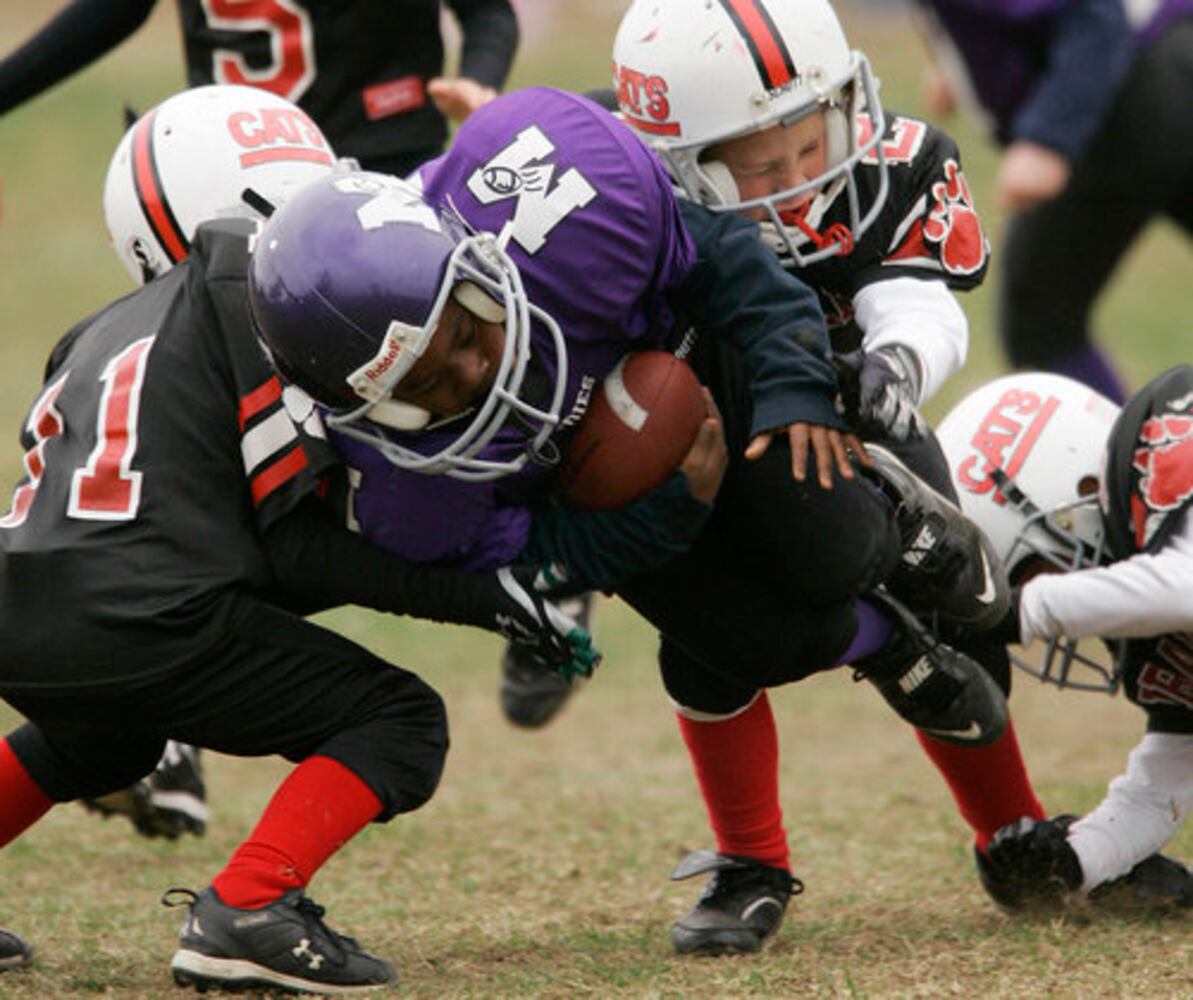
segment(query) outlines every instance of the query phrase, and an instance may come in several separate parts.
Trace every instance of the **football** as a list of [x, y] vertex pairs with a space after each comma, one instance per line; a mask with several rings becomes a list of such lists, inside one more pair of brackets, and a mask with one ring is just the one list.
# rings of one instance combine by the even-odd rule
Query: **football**
[[623, 358], [604, 380], [566, 446], [560, 474], [560, 491], [563, 501], [573, 508], [594, 510], [620, 507], [662, 484], [679, 467], [690, 448], [705, 417], [706, 407], [698, 379], [686, 362], [665, 351], [650, 350], [632, 353]]

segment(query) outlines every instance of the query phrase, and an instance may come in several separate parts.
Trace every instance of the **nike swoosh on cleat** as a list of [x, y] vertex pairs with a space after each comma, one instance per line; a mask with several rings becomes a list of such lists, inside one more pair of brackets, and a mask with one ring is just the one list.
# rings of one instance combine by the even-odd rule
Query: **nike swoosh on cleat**
[[980, 555], [984, 577], [984, 589], [978, 594], [976, 598], [980, 603], [988, 605], [993, 603], [997, 596], [997, 589], [994, 583], [987, 558], [986, 557], [984, 551], [980, 551]]
[[954, 729], [936, 729], [924, 727], [918, 727], [924, 732], [930, 735], [945, 738], [969, 741], [975, 741], [981, 738], [983, 734], [982, 727], [974, 720], [967, 728], [958, 730]]

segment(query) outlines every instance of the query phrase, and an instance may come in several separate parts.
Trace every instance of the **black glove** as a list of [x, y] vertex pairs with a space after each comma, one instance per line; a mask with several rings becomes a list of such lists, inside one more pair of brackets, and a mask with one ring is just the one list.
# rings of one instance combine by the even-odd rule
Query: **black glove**
[[528, 569], [505, 567], [492, 576], [491, 603], [492, 625], [488, 627], [504, 636], [510, 642], [529, 650], [546, 665], [568, 679], [591, 676], [602, 657], [593, 645], [590, 634], [574, 620], [560, 611], [542, 593], [549, 585], [542, 575]]
[[894, 345], [871, 351], [860, 349], [833, 357], [839, 380], [843, 413], [862, 436], [888, 436], [898, 441], [916, 440], [926, 436], [927, 425], [917, 407], [920, 384], [919, 367], [910, 351]]

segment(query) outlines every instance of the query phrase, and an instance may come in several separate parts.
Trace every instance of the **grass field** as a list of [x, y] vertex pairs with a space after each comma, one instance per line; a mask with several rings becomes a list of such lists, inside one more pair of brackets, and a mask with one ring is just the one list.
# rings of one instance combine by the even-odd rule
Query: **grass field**
[[[333, 921], [400, 965], [405, 995], [421, 997], [1193, 997], [1191, 921], [1077, 911], [1049, 919], [1013, 920], [998, 913], [976, 885], [966, 828], [912, 737], [872, 691], [841, 671], [772, 693], [785, 753], [781, 780], [796, 872], [807, 884], [773, 947], [757, 958], [685, 962], [671, 957], [666, 928], [699, 895], [698, 883], [669, 884], [666, 873], [687, 850], [711, 845], [699, 799], [655, 670], [652, 632], [616, 601], [603, 603], [597, 628], [606, 664], [555, 725], [537, 734], [513, 731], [501, 718], [495, 693], [499, 644], [487, 635], [346, 610], [325, 617], [329, 625], [428, 678], [447, 698], [454, 747], [439, 794], [424, 810], [366, 832], [320, 874], [311, 893], [329, 908]], [[0, 469], [11, 483], [21, 469], [16, 433], [50, 345], [73, 321], [127, 289], [127, 278], [105, 245], [99, 192], [126, 101], [142, 109], [182, 85], [174, 6], [164, 2], [137, 37], [97, 66], [0, 122], [4, 215], [0, 231], [0, 428], [7, 428]], [[141, 840], [122, 821], [99, 821], [74, 805], [62, 807], [0, 855], [0, 924], [24, 932], [41, 951], [33, 970], [0, 976], [0, 998], [170, 995], [167, 966], [180, 916], [155, 904], [168, 886], [203, 887], [249, 828], [286, 768], [280, 763], [209, 756], [212, 825], [206, 838], [171, 844]], [[1036, 786], [1051, 811], [1080, 811], [1096, 803], [1141, 731], [1142, 716], [1122, 700], [1055, 691], [1019, 676], [1012, 705]], [[1157, 226], [1131, 253], [1101, 306], [1097, 325], [1136, 385], [1164, 365], [1189, 358], [1193, 252], [1172, 230]], [[583, 90], [606, 81], [617, 0], [522, 0], [532, 18], [514, 84], [547, 82]], [[916, 111], [921, 48], [898, 11], [843, 7], [853, 42], [867, 49], [882, 79], [887, 106]], [[994, 282], [964, 300], [973, 325], [972, 363], [930, 408], [936, 417], [960, 394], [1001, 371], [990, 323]], [[957, 125], [968, 173], [996, 245], [1000, 221], [991, 209], [992, 152], [961, 122]], [[0, 8], [0, 52], [9, 50], [58, 5], [28, 3]], [[1193, 829], [1175, 840], [1171, 853], [1193, 857]], [[5, 730], [17, 719], [0, 708]]]

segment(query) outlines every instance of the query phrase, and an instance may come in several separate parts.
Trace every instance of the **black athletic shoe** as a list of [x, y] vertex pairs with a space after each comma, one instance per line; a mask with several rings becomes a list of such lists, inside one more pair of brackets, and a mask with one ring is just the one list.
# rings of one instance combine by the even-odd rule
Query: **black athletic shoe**
[[[554, 669], [545, 665], [534, 653], [519, 645], [508, 643], [503, 654], [500, 693], [501, 705], [508, 721], [521, 728], [542, 728], [559, 713], [581, 681], [565, 678]], [[585, 628], [589, 628], [593, 595], [586, 593], [574, 598], [558, 601], [559, 608]]]
[[1057, 905], [1081, 887], [1083, 876], [1078, 858], [1067, 840], [1068, 829], [1077, 818], [1073, 815], [1063, 814], [1051, 819], [1034, 820], [1026, 816], [1001, 828], [991, 840], [985, 854], [975, 848], [975, 856], [980, 880], [988, 895], [1001, 907], [1010, 910]]
[[[988, 894], [1000, 905], [1008, 909], [1055, 905], [1066, 901], [1077, 894], [1084, 882], [1079, 860], [1068, 840], [1068, 832], [1077, 817], [1065, 813], [1050, 820], [1033, 821], [1025, 817], [999, 830], [989, 845], [989, 858], [975, 851], [980, 879]], [[1157, 853], [1137, 863], [1128, 874], [1094, 888], [1087, 898], [1092, 906], [1107, 909], [1157, 910], [1193, 908], [1193, 872], [1179, 861]]]
[[156, 769], [147, 779], [150, 803], [157, 825], [162, 828], [173, 828], [175, 838], [181, 831], [201, 836], [205, 833], [208, 814], [199, 748], [169, 740], [164, 754]]
[[672, 880], [680, 880], [711, 872], [712, 876], [697, 904], [671, 927], [671, 938], [677, 954], [712, 956], [756, 952], [780, 928], [790, 896], [801, 894], [804, 885], [785, 870], [764, 865], [753, 858], [715, 854], [709, 851], [698, 851], [687, 855], [671, 873]]
[[980, 631], [992, 628], [1004, 619], [1010, 607], [1010, 588], [1000, 558], [985, 534], [952, 503], [907, 468], [897, 457], [882, 447], [867, 443], [867, 450], [876, 463], [872, 473], [895, 506], [903, 550], [899, 566], [886, 585], [918, 615], [938, 613], [946, 620]]
[[0, 972], [29, 964], [32, 959], [32, 949], [26, 941], [14, 932], [0, 929]]
[[301, 890], [293, 890], [274, 903], [260, 909], [239, 909], [223, 904], [210, 886], [198, 894], [186, 889], [170, 889], [161, 899], [166, 906], [189, 905], [189, 912], [179, 934], [180, 943], [171, 963], [174, 980], [179, 986], [195, 986], [201, 993], [212, 987], [234, 991], [267, 990], [334, 995], [376, 990], [396, 981], [397, 976], [391, 964], [366, 952], [353, 939], [333, 931], [323, 921], [324, 909], [305, 897]]
[[881, 650], [854, 663], [854, 679], [870, 681], [902, 719], [936, 739], [964, 746], [986, 746], [998, 740], [1009, 722], [1005, 696], [996, 683], [975, 660], [938, 640], [898, 601], [881, 589], [869, 593], [866, 598], [884, 610], [895, 625], [890, 638]]
[[150, 838], [161, 837], [172, 840], [187, 832], [201, 837], [205, 832], [207, 815], [206, 798], [198, 748], [170, 741], [155, 771], [147, 778], [126, 789], [97, 798], [82, 800], [85, 807], [104, 816], [123, 816], [129, 819], [138, 833]]

